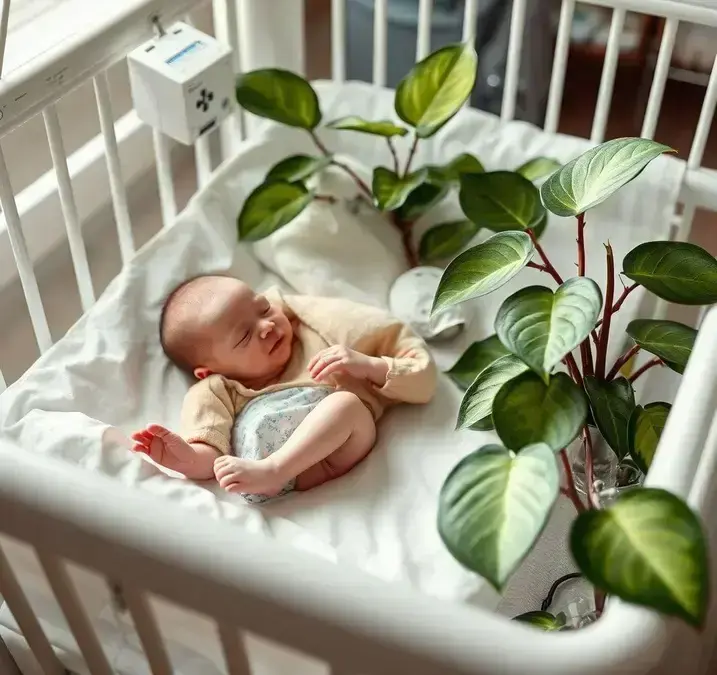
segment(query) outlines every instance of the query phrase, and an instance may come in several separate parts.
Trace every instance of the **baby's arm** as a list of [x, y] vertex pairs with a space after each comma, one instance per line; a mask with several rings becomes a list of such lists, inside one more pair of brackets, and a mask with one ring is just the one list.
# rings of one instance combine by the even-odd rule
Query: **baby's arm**
[[231, 492], [236, 492], [272, 495], [278, 494], [287, 482], [296, 477], [296, 490], [307, 490], [346, 473], [363, 459], [373, 447], [376, 434], [375, 425], [372, 415], [358, 397], [350, 392], [340, 391], [331, 394], [321, 401], [306, 417], [283, 446], [269, 457], [259, 460], [250, 460], [227, 456], [219, 458], [215, 463], [215, 475], [221, 486]]

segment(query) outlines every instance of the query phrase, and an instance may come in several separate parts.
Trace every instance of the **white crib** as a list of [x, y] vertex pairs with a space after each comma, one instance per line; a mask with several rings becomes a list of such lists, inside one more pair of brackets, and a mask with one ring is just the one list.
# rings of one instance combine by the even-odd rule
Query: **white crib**
[[[174, 672], [149, 596], [160, 597], [209, 617], [215, 624], [229, 674], [261, 673], [247, 655], [244, 636], [251, 633], [319, 659], [334, 675], [391, 674], [433, 675], [550, 673], [556, 675], [619, 673], [716, 673], [717, 654], [709, 637], [717, 632], [717, 601], [712, 603], [706, 633], [702, 637], [651, 612], [615, 601], [595, 627], [571, 633], [543, 634], [476, 608], [434, 600], [253, 536], [227, 524], [179, 512], [159, 500], [67, 466], [46, 474], [41, 458], [0, 441], [0, 533], [32, 545], [92, 675], [108, 675], [114, 671], [65, 566], [68, 561], [90, 569], [119, 585], [146, 655], [149, 672], [158, 675]], [[88, 310], [95, 300], [71, 173], [54, 105], [83, 82], [94, 81], [110, 188], [123, 263], [135, 256], [127, 200], [105, 71], [151, 34], [151, 18], [156, 15], [168, 24], [204, 3], [199, 0], [131, 0], [109, 20], [77, 34], [0, 81], [0, 135], [5, 135], [36, 115], [43, 114], [83, 310]], [[660, 446], [679, 447], [680, 453], [659, 452], [648, 481], [683, 496], [703, 515], [714, 541], [717, 521], [712, 515], [717, 485], [717, 441], [712, 422], [717, 403], [717, 309], [707, 313]], [[236, 71], [272, 66], [304, 70], [303, 3], [299, 0], [213, 0], [215, 33], [233, 47]], [[590, 140], [597, 144], [604, 139], [618, 57], [619, 40], [627, 10], [666, 18], [641, 136], [651, 138], [655, 134], [678, 24], [683, 21], [717, 27], [717, 4], [712, 0], [589, 0], [614, 10]], [[717, 172], [700, 166], [717, 103], [717, 60], [711, 74], [682, 180], [681, 215], [675, 215], [674, 237], [686, 239], [697, 207], [717, 211]], [[25, 656], [16, 660], [23, 673], [63, 674], [68, 668], [39, 623], [0, 544], [0, 605], [4, 598], [21, 629]], [[14, 193], [0, 147], [0, 202], [37, 342], [42, 353], [51, 347], [52, 339], [23, 229], [22, 196]], [[557, 132], [575, 0], [563, 0], [545, 122], [546, 132]], [[514, 116], [526, 4], [531, 0], [513, 0], [511, 35], [501, 119], [508, 125]], [[154, 146], [164, 227], [171, 227], [177, 212], [168, 140], [155, 132]], [[332, 0], [332, 72], [334, 81], [345, 81], [345, 0]], [[375, 0], [373, 72], [376, 85], [385, 83], [388, 0]], [[231, 157], [247, 135], [247, 122], [238, 111], [221, 129], [222, 157]], [[420, 0], [416, 59], [429, 53], [432, 0]], [[200, 184], [211, 172], [209, 144], [203, 139], [196, 147]], [[465, 0], [464, 39], [473, 39], [479, 0]], [[0, 50], [2, 56], [10, 1], [3, 2]], [[0, 673], [15, 669], [0, 641]]]

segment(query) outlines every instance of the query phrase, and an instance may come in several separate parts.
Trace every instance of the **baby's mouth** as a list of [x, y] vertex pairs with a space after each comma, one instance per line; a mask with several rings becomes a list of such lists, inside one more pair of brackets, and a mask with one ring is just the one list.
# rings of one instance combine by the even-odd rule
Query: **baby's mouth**
[[270, 349], [269, 352], [270, 355], [274, 353], [281, 344], [282, 343], [284, 338], [283, 334], [277, 334], [276, 340]]

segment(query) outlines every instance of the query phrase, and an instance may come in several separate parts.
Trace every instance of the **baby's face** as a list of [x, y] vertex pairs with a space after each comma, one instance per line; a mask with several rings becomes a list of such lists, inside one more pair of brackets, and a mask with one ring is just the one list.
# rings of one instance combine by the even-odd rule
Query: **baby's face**
[[195, 375], [200, 378], [216, 373], [241, 382], [247, 386], [262, 386], [282, 372], [292, 354], [293, 328], [288, 318], [280, 308], [271, 304], [264, 295], [258, 295], [247, 285], [239, 280], [228, 278], [218, 278], [207, 296], [207, 300], [199, 309], [199, 317], [202, 339], [202, 350], [198, 359], [201, 365], [195, 369]]

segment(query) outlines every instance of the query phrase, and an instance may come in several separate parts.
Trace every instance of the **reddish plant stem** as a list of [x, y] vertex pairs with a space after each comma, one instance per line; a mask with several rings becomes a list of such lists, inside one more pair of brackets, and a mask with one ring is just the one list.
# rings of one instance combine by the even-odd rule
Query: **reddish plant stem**
[[576, 488], [572, 468], [566, 451], [564, 448], [560, 453], [567, 483], [564, 493], [572, 502], [575, 507], [577, 512], [581, 513], [585, 511], [585, 506], [581, 500]]
[[544, 266], [534, 262], [531, 261], [527, 263], [527, 267], [531, 268], [536, 269], [543, 272], [547, 272], [547, 268]]
[[398, 175], [400, 170], [399, 161], [395, 146], [391, 138], [390, 137], [386, 137], [387, 144], [392, 155], [394, 163], [394, 172]]
[[594, 509], [598, 508], [594, 501], [593, 494], [594, 473], [593, 456], [593, 445], [589, 427], [586, 425], [583, 430], [583, 434], [585, 446], [586, 487], [589, 507]]
[[653, 367], [658, 366], [665, 365], [661, 358], [656, 357], [650, 360], [636, 371], [628, 378], [631, 383], [633, 383], [645, 372]]
[[576, 362], [572, 354], [568, 354], [564, 359], [566, 365], [571, 376], [576, 383], [582, 387], [583, 385], [583, 380], [582, 375]]
[[418, 137], [414, 137], [413, 143], [412, 143], [407, 160], [403, 174], [403, 176], [409, 175], [408, 174], [411, 166], [417, 147], [419, 141]]
[[636, 344], [618, 358], [606, 377], [606, 380], [610, 381], [616, 377], [619, 373], [621, 368], [640, 350], [640, 346]]
[[558, 285], [562, 284], [563, 280], [557, 271], [547, 257], [545, 253], [531, 229], [526, 230], [529, 235], [538, 254], [543, 262], [544, 271], [551, 275]]
[[413, 243], [412, 230], [412, 222], [403, 221], [398, 218], [396, 212], [391, 212], [390, 217], [392, 222], [399, 230], [401, 232], [402, 242], [407, 263], [410, 269], [419, 266], [419, 259]]
[[[368, 186], [349, 166], [345, 164], [332, 159], [331, 164], [340, 168], [346, 172], [355, 182], [359, 188], [365, 195], [369, 197], [370, 202], [373, 203], [373, 194]], [[310, 130], [309, 133], [316, 146], [327, 157], [331, 157], [331, 154], [315, 132], [316, 131]]]
[[325, 202], [333, 204], [337, 202], [337, 198], [331, 195], [315, 195], [313, 200]]
[[578, 226], [577, 236], [578, 252], [578, 276], [585, 276], [586, 267], [584, 235], [585, 221], [585, 214], [582, 213], [577, 216]]
[[[611, 314], [618, 312], [624, 302], [631, 292], [636, 289], [639, 285], [638, 283], [634, 283], [631, 285], [623, 288], [621, 295], [612, 307]], [[602, 324], [602, 319], [596, 323], [596, 328]]]
[[607, 276], [606, 285], [606, 291], [604, 305], [603, 320], [599, 335], [599, 343], [597, 355], [596, 370], [596, 374], [597, 378], [602, 380], [605, 376], [606, 360], [613, 309], [614, 285], [614, 260], [612, 248], [609, 243], [606, 246], [606, 272]]

